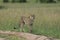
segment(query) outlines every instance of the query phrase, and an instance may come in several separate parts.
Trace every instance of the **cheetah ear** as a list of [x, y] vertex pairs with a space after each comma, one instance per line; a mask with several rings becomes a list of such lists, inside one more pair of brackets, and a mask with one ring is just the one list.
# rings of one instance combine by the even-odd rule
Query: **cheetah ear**
[[33, 13], [32, 15], [33, 19], [35, 19], [35, 15]]

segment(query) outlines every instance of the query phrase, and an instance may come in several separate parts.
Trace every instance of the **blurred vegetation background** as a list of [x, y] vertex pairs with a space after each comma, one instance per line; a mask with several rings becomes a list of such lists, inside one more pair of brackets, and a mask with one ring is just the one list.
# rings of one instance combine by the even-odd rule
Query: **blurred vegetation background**
[[4, 2], [5, 3], [9, 2], [16, 3], [14, 2], [24, 3], [28, 3], [26, 2], [30, 3], [32, 2], [33, 3], [59, 3], [60, 1], [60, 0], [0, 0], [0, 2]]

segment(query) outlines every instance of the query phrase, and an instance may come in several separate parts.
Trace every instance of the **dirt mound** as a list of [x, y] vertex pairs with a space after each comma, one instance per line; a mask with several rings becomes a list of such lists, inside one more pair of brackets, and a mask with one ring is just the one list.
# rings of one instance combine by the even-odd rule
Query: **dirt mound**
[[0, 38], [0, 40], [5, 40], [5, 38]]
[[60, 40], [60, 39], [49, 38], [49, 37], [41, 35], [36, 35], [29, 33], [20, 32], [16, 32], [6, 31], [0, 31], [0, 34], [3, 34], [14, 35], [21, 37], [26, 38], [26, 40]]

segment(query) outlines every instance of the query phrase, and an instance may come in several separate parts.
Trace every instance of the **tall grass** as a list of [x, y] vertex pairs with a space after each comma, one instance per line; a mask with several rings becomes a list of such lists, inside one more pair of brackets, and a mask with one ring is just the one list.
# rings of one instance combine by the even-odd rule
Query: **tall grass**
[[[33, 28], [33, 32], [32, 32], [33, 34], [38, 34], [38, 35], [41, 34], [41, 35], [52, 36], [52, 37], [60, 38], [60, 5], [59, 4], [2, 4], [7, 7], [8, 9], [2, 9], [2, 10], [0, 10], [0, 30], [11, 30], [11, 31], [19, 31], [19, 21], [20, 21], [20, 17], [21, 17], [21, 15], [25, 15], [28, 16], [29, 14], [35, 14], [36, 17], [34, 21], [34, 24], [32, 28]], [[15, 26], [17, 29], [14, 29]], [[24, 28], [26, 30], [26, 29]], [[25, 26], [26, 27], [26, 26]], [[28, 29], [27, 30], [28, 30]]]

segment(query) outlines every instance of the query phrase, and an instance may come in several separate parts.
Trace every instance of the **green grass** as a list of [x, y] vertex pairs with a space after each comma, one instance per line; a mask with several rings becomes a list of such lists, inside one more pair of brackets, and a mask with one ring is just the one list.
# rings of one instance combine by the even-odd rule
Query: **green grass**
[[[0, 4], [1, 5], [5, 6], [6, 8], [5, 9], [1, 9], [0, 12], [0, 30], [6, 30], [15, 31], [19, 31], [19, 25], [20, 17], [21, 15], [25, 15], [28, 16], [28, 14], [35, 14], [36, 17], [34, 23], [33, 28], [33, 32], [31, 33], [36, 34], [41, 35], [39, 34], [49, 36], [57, 38], [60, 38], [60, 4], [30, 4], [24, 3], [26, 4], [22, 3], [22, 4], [17, 3], [13, 4], [15, 3], [11, 4], [13, 3], [3, 4], [4, 3]], [[29, 31], [27, 30], [29, 29], [25, 28], [24, 27], [25, 31]], [[14, 29], [15, 26], [17, 29]], [[25, 25], [25, 27], [26, 27], [26, 26]]]

